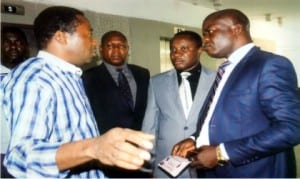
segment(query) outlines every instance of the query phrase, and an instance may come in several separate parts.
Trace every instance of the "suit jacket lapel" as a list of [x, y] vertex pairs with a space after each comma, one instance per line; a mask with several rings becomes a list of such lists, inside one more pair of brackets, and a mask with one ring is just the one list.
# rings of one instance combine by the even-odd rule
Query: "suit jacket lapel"
[[[166, 84], [161, 84], [167, 86], [165, 87], [166, 91], [166, 95], [170, 96], [167, 98], [170, 99], [175, 99], [175, 104], [172, 105], [175, 105], [175, 109], [174, 110], [180, 114], [182, 119], [185, 119], [184, 111], [182, 106], [181, 101], [179, 97], [179, 86], [177, 77], [176, 70], [172, 69], [166, 76]], [[175, 114], [175, 111], [174, 112]]]
[[118, 87], [116, 82], [115, 82], [113, 78], [106, 67], [105, 66], [103, 62], [100, 66], [100, 68], [99, 68], [102, 73], [100, 74], [98, 74], [102, 80], [107, 82], [108, 83], [109, 83], [115, 87], [116, 88]]
[[198, 118], [199, 114], [199, 109], [204, 103], [206, 99], [208, 93], [210, 89], [215, 77], [215, 73], [209, 73], [208, 69], [203, 66], [202, 67], [202, 68], [198, 84], [194, 99], [190, 112], [188, 117], [189, 121], [193, 120], [194, 117]]
[[250, 58], [248, 57], [253, 56], [251, 55], [260, 49], [257, 47], [255, 47], [251, 49], [245, 56], [236, 66], [230, 75], [224, 87], [223, 88], [222, 93], [221, 93], [216, 106], [216, 109], [218, 109], [217, 106], [219, 105], [219, 101], [223, 101], [223, 99], [228, 92], [235, 81], [239, 78], [240, 74], [244, 69], [244, 67]]

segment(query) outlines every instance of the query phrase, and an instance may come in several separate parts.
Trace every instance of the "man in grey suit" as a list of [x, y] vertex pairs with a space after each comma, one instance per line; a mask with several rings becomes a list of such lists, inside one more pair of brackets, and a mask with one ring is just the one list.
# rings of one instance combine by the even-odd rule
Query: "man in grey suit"
[[[159, 74], [150, 78], [150, 81], [148, 93], [148, 101], [145, 115], [143, 123], [142, 130], [148, 133], [154, 134], [156, 136], [155, 147], [153, 151], [153, 160], [151, 164], [153, 171], [154, 177], [160, 178], [171, 177], [157, 166], [157, 165], [161, 160], [170, 155], [173, 145], [185, 138], [188, 137], [196, 131], [197, 122], [200, 110], [204, 102], [215, 77], [215, 72], [211, 71], [200, 64], [199, 60], [202, 50], [202, 39], [197, 33], [190, 31], [181, 31], [174, 35], [170, 42], [170, 58], [175, 69]], [[181, 88], [187, 79], [189, 84], [187, 88], [190, 92], [184, 92], [184, 96], [192, 98], [186, 101], [181, 97]], [[177, 177], [182, 177], [186, 178], [191, 177], [189, 169], [187, 169]], [[189, 72], [189, 76], [185, 79], [181, 77], [184, 72]]]

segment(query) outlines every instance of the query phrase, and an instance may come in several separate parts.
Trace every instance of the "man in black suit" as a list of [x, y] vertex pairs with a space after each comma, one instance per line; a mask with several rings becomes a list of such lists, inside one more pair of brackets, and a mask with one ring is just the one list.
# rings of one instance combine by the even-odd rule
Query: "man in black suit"
[[[104, 34], [101, 39], [101, 43], [99, 49], [103, 60], [102, 64], [93, 68], [89, 69], [83, 73], [83, 80], [86, 92], [92, 107], [93, 112], [95, 116], [100, 133], [104, 133], [110, 129], [116, 127], [122, 127], [140, 130], [141, 128], [147, 101], [147, 94], [150, 74], [148, 70], [137, 65], [127, 64], [126, 59], [129, 47], [127, 39], [124, 34], [118, 31], [109, 31]], [[111, 168], [104, 168], [103, 170], [106, 176], [114, 178], [123, 177], [129, 178], [138, 177], [149, 177], [149, 175], [141, 172], [126, 171], [119, 169], [109, 167]]]

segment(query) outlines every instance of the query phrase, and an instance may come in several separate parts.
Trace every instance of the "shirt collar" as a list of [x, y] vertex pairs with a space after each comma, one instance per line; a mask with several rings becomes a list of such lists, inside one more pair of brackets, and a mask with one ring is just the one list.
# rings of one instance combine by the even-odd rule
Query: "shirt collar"
[[108, 63], [104, 61], [103, 62], [104, 64], [110, 72], [116, 72], [117, 67], [119, 69], [123, 69], [123, 72], [128, 72], [128, 68], [127, 63], [122, 64], [124, 65], [119, 66], [115, 66]]
[[229, 56], [228, 61], [229, 61], [234, 64], [236, 64], [240, 62], [241, 60], [250, 50], [252, 48], [255, 46], [254, 43], [249, 43], [239, 48], [235, 51]]
[[10, 69], [5, 66], [1, 64], [0, 67], [1, 68], [0, 73], [7, 73], [11, 71], [11, 69]]
[[82, 70], [78, 67], [52, 54], [42, 50], [41, 49], [38, 53], [37, 57], [40, 57], [44, 59], [49, 63], [50, 63], [55, 66], [64, 71], [67, 71], [75, 74], [81, 76], [82, 74]]
[[[202, 68], [200, 63], [197, 63], [199, 64], [192, 69], [186, 72], [190, 72], [191, 74], [187, 79], [191, 81], [195, 81], [197, 83], [199, 79], [199, 75], [201, 72], [201, 68]], [[177, 77], [178, 81], [178, 84], [181, 84], [181, 75], [179, 74], [183, 71], [180, 71], [176, 70]]]
[[[192, 74], [190, 75], [198, 74], [201, 70], [201, 65], [199, 62], [196, 66], [188, 71], [185, 72], [189, 72]], [[181, 71], [177, 70], [175, 71], [179, 74], [182, 72], [184, 71]]]
[[201, 66], [199, 62], [197, 65], [197, 67], [196, 65], [193, 69], [192, 68], [189, 72], [193, 75], [197, 74], [196, 75], [201, 71]]

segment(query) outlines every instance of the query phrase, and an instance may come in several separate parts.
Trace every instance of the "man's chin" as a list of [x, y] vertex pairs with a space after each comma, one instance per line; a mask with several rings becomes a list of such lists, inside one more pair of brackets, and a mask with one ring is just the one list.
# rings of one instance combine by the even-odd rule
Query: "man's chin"
[[185, 70], [184, 68], [179, 68], [175, 67], [176, 71], [181, 72]]
[[95, 57], [93, 57], [86, 59], [84, 62], [84, 64], [88, 64], [92, 62], [94, 58]]
[[18, 63], [22, 60], [19, 60], [19, 58], [14, 56], [15, 57], [9, 57], [8, 60], [10, 63]]

